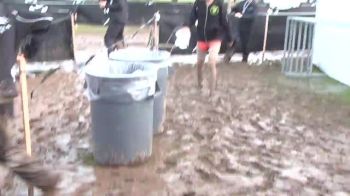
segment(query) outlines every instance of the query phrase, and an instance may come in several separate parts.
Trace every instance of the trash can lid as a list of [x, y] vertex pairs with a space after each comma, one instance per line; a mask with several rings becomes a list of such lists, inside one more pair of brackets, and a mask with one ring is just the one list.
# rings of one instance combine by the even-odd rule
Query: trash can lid
[[88, 64], [84, 70], [86, 74], [97, 77], [102, 78], [117, 78], [121, 79], [147, 77], [155, 77], [156, 69], [154, 66], [149, 63], [133, 62], [120, 61], [110, 60], [107, 56], [103, 54], [95, 55], [95, 58]]
[[144, 62], [161, 62], [166, 60], [170, 58], [170, 53], [167, 51], [162, 50], [154, 51], [150, 50], [149, 48], [135, 47], [128, 47], [128, 48], [117, 50], [117, 51], [110, 54], [110, 59], [120, 61]]

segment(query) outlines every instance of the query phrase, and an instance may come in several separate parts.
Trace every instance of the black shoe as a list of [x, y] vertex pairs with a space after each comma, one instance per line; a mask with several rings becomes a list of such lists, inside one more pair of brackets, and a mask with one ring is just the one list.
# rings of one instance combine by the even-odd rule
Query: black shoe
[[18, 92], [16, 88], [15, 83], [11, 80], [4, 80], [0, 81], [0, 97], [7, 98], [14, 98], [18, 96]]

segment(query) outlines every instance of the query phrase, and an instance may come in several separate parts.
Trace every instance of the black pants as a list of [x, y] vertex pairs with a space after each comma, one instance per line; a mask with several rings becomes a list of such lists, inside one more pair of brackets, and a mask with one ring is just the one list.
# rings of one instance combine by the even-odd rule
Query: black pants
[[104, 39], [105, 45], [108, 49], [109, 52], [113, 51], [116, 47], [116, 43], [124, 40], [124, 30], [125, 24], [111, 21], [106, 32]]
[[249, 21], [244, 20], [239, 22], [239, 33], [241, 46], [243, 58], [243, 61], [247, 61], [250, 51], [249, 44], [251, 33], [253, 21], [247, 20]]
[[16, 61], [15, 37], [15, 30], [14, 26], [10, 23], [6, 24], [0, 25], [0, 81], [3, 80], [10, 80], [12, 79], [11, 74], [11, 70]]

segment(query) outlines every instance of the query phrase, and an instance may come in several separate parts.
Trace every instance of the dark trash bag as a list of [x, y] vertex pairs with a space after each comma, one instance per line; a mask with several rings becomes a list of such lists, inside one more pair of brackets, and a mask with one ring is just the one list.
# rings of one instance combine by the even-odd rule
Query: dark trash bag
[[135, 63], [128, 63], [109, 60], [104, 61], [100, 59], [95, 61], [101, 64], [92, 69], [87, 68], [87, 79], [89, 96], [91, 104], [92, 134], [93, 147], [94, 157], [96, 162], [102, 165], [126, 165], [141, 162], [150, 157], [152, 153], [153, 133], [153, 111], [155, 91], [156, 75], [157, 73], [155, 69], [147, 64]]

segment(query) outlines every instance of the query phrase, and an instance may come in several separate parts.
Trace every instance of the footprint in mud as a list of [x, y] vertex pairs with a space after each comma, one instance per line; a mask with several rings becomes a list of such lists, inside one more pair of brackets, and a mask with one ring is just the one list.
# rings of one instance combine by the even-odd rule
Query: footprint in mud
[[212, 181], [219, 180], [218, 176], [217, 176], [215, 171], [212, 171], [215, 169], [206, 167], [204, 165], [200, 165], [195, 167], [195, 171], [198, 173], [202, 180], [209, 182]]
[[189, 192], [184, 193], [181, 195], [186, 196], [194, 196], [197, 194], [193, 191], [189, 191]]
[[157, 169], [158, 174], [159, 173], [163, 173], [170, 170], [170, 169], [174, 168], [178, 165], [178, 161], [181, 160], [181, 156], [182, 157], [186, 154], [182, 152], [177, 152], [179, 153], [175, 153], [167, 157], [164, 161], [164, 165], [161, 167]]

